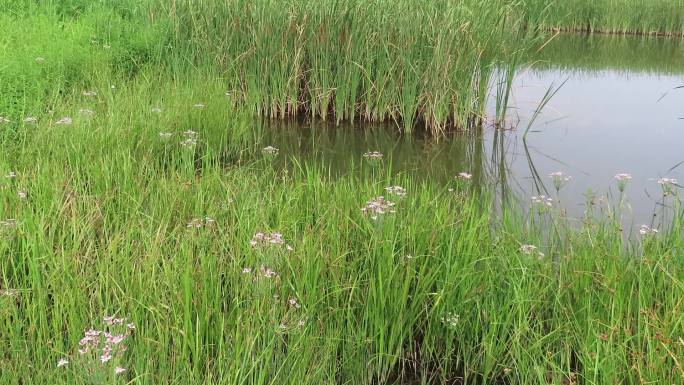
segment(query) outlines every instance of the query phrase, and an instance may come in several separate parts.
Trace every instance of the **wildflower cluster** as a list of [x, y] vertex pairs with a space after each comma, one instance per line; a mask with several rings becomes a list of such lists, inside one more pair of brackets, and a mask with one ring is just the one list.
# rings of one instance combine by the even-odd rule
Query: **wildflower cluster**
[[[299, 317], [296, 313], [301, 307], [301, 305], [296, 297], [290, 297], [287, 301], [286, 305], [288, 314], [285, 315], [285, 319], [290, 318], [298, 319], [295, 325], [297, 326], [290, 327], [289, 325], [294, 323], [293, 319], [291, 324], [286, 321], [281, 321], [279, 328], [282, 331], [295, 328], [300, 328], [304, 326], [305, 322], [303, 319], [299, 319]], [[278, 299], [277, 294], [274, 298]]]
[[368, 201], [365, 206], [360, 209], [365, 214], [370, 215], [370, 219], [377, 220], [379, 215], [383, 215], [387, 213], [395, 213], [396, 211], [394, 208], [396, 203], [386, 200], [383, 196], [379, 196]]
[[0, 297], [10, 297], [14, 296], [18, 294], [18, 290], [14, 289], [1, 289], [0, 292]]
[[186, 130], [188, 131], [183, 132], [185, 139], [179, 143], [183, 146], [189, 148], [196, 146], [197, 142], [198, 133], [194, 131], [190, 130]]
[[70, 125], [73, 123], [73, 119], [70, 117], [63, 117], [55, 122], [56, 125]]
[[531, 201], [533, 204], [540, 205], [544, 207], [548, 207], [549, 208], [553, 206], [553, 199], [544, 195], [540, 195], [536, 196], [531, 196]]
[[269, 233], [271, 234], [260, 232], [255, 233], [250, 242], [250, 244], [253, 248], [262, 247], [277, 246], [284, 247], [288, 251], [292, 251], [293, 249], [290, 245], [286, 244], [283, 238], [281, 233], [277, 232]]
[[656, 234], [659, 232], [656, 228], [653, 228], [647, 225], [644, 224], [640, 226], [639, 233], [643, 236], [649, 235]]
[[5, 236], [9, 236], [12, 235], [13, 231], [17, 228], [18, 224], [16, 219], [7, 219], [3, 220], [0, 220], [0, 239]]
[[453, 178], [456, 182], [456, 188], [453, 187], [449, 187], [448, 190], [451, 193], [458, 191], [461, 196], [463, 192], [461, 188], [457, 188], [463, 186], [458, 183], [461, 181], [466, 182], [470, 182], [472, 179], [472, 174], [465, 172], [460, 172]]
[[566, 175], [562, 172], [561, 171], [557, 171], [557, 172], [550, 173], [549, 176], [552, 180], [555, 188], [558, 192], [560, 190], [565, 183], [569, 182], [572, 178], [571, 176]]
[[[253, 280], [255, 280], [259, 278], [265, 278], [269, 279], [273, 278], [277, 278], [278, 276], [277, 272], [276, 272], [271, 269], [267, 267], [262, 265], [259, 269], [257, 273], [253, 276]], [[249, 267], [246, 267], [242, 269], [242, 274], [251, 274], [253, 273], [253, 269]]]
[[456, 179], [467, 180], [469, 180], [468, 181], [472, 179], [472, 174], [470, 174], [466, 172], [460, 172], [456, 177]]
[[372, 152], [367, 152], [363, 154], [364, 159], [371, 165], [378, 165], [382, 162], [383, 158], [383, 154], [381, 152], [375, 151], [370, 151]]
[[213, 218], [206, 216], [208, 217], [202, 218], [194, 218], [189, 221], [186, 226], [188, 228], [193, 228], [198, 229], [203, 227], [207, 227], [212, 225], [216, 222]]
[[520, 248], [520, 252], [525, 255], [534, 255], [536, 254], [539, 258], [543, 258], [545, 255], [544, 253], [540, 252], [536, 246], [528, 244], [522, 244]]
[[457, 326], [459, 322], [460, 318], [461, 317], [457, 314], [451, 312], [447, 312], [445, 316], [441, 317], [441, 322], [446, 325], [453, 328]]
[[[114, 316], [103, 316], [104, 330], [99, 330], [91, 329], [84, 332], [84, 337], [79, 341], [78, 356], [73, 359], [82, 362], [87, 373], [94, 377], [100, 377], [99, 374], [109, 372], [118, 375], [126, 371], [119, 363], [127, 349], [125, 342], [133, 333], [136, 328], [134, 324], [129, 322], [124, 318], [118, 318]], [[57, 363], [57, 367], [63, 367], [69, 365], [70, 361], [66, 358], [62, 358]]]
[[383, 154], [381, 152], [375, 151], [370, 151], [372, 152], [367, 152], [363, 154], [363, 157], [370, 160], [380, 160], [383, 158]]
[[95, 115], [95, 112], [92, 110], [86, 108], [82, 108], [78, 110], [79, 115], [87, 117], [91, 117]]
[[618, 189], [620, 192], [624, 192], [626, 185], [632, 178], [631, 174], [625, 173], [619, 173], [621, 174], [617, 174], [613, 177], [617, 180], [618, 185]]
[[665, 195], [669, 195], [674, 194], [675, 190], [675, 187], [677, 187], [678, 183], [677, 179], [671, 178], [660, 178], [656, 183], [660, 184], [663, 190], [663, 194]]
[[279, 149], [270, 145], [262, 149], [262, 152], [265, 156], [274, 157], [279, 154]]
[[295, 297], [288, 299], [288, 305], [297, 309], [301, 308], [301, 306], [298, 302], [297, 298], [293, 298]]
[[407, 193], [405, 189], [403, 187], [399, 186], [390, 186], [385, 188], [385, 189], [389, 194], [394, 195], [401, 197], [404, 197]]

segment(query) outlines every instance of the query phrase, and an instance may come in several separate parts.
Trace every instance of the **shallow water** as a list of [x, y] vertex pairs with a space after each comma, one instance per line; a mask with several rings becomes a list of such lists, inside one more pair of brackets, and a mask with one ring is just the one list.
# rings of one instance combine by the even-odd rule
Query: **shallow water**
[[[477, 183], [494, 183], [500, 192], [508, 192], [524, 206], [533, 195], [547, 193], [556, 196], [548, 173], [562, 171], [574, 178], [560, 190], [561, 201], [570, 216], [581, 217], [586, 207], [586, 193], [590, 190], [596, 193], [598, 201], [616, 202], [619, 196], [614, 174], [629, 173], [633, 176], [626, 189], [626, 217], [633, 219], [634, 226], [654, 222], [653, 214], [662, 215], [662, 189], [656, 180], [662, 176], [684, 180], [684, 145], [684, 88], [675, 88], [684, 85], [684, 39], [647, 38], [598, 36], [574, 36], [557, 37], [531, 60], [540, 60], [534, 67], [520, 71], [515, 80], [507, 120], [512, 129], [498, 130], [487, 126], [481, 134], [459, 134], [441, 140], [396, 134], [394, 127], [331, 127], [319, 123], [279, 126], [267, 132], [267, 142], [281, 149], [281, 154], [308, 161], [319, 160], [335, 173], [347, 172], [351, 164], [359, 164], [365, 151], [378, 150], [391, 158], [393, 171], [446, 181], [461, 171], [473, 173]], [[563, 85], [532, 125], [525, 142], [522, 138], [531, 116], [548, 88], [564, 81]]]

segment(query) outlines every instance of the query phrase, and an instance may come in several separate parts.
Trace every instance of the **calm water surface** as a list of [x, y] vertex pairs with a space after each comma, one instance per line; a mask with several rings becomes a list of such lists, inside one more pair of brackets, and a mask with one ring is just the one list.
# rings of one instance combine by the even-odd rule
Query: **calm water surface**
[[[651, 222], [654, 213], [659, 215], [662, 192], [656, 180], [661, 177], [675, 178], [684, 183], [684, 90], [675, 88], [684, 85], [684, 41], [674, 39], [567, 36], [555, 39], [534, 59], [539, 60], [533, 67], [521, 71], [515, 80], [508, 118], [510, 129], [498, 130], [488, 127], [480, 134], [461, 134], [437, 141], [428, 138], [399, 136], [394, 128], [326, 127], [320, 124], [275, 127], [266, 135], [268, 143], [280, 148], [282, 153], [308, 161], [317, 160], [329, 166], [333, 173], [350, 171], [350, 164], [359, 164], [365, 151], [378, 150], [391, 157], [395, 173], [405, 173], [445, 181], [462, 171], [473, 173], [478, 182], [495, 184], [500, 193], [526, 205], [532, 195], [548, 193], [555, 196], [548, 173], [561, 171], [574, 177], [561, 191], [561, 199], [570, 216], [580, 217], [586, 208], [587, 192], [592, 191], [600, 198], [615, 201], [618, 194], [614, 174], [630, 173], [633, 177], [625, 193], [630, 204], [626, 215], [633, 219], [634, 226]], [[521, 139], [530, 119], [548, 88], [565, 83], [533, 123], [526, 140]]]

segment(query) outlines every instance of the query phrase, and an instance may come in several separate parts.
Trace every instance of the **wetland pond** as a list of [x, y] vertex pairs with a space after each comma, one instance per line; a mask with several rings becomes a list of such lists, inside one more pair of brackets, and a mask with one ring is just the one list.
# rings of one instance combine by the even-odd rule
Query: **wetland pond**
[[[620, 198], [615, 174], [627, 173], [632, 176], [625, 190], [624, 224], [636, 229], [641, 224], [657, 224], [667, 209], [658, 180], [666, 176], [684, 182], [684, 88], [676, 88], [684, 85], [684, 39], [602, 36], [560, 35], [527, 61], [535, 63], [519, 71], [514, 80], [505, 129], [486, 127], [479, 133], [454, 134], [440, 140], [417, 136], [399, 136], [394, 128], [383, 127], [365, 128], [346, 126], [334, 127], [319, 123], [275, 126], [266, 132], [265, 143], [280, 148], [282, 155], [304, 162], [317, 161], [329, 168], [333, 174], [348, 172], [351, 164], [358, 164], [366, 151], [380, 151], [391, 159], [393, 172], [447, 181], [460, 172], [472, 173], [474, 183], [489, 183], [496, 187], [498, 202], [511, 199], [524, 207], [529, 205], [531, 196], [543, 194], [556, 198], [556, 192], [548, 175], [559, 170], [573, 178], [560, 190], [560, 201], [570, 217], [581, 218], [587, 208], [588, 196], [594, 196], [595, 210], [600, 210], [602, 204], [615, 203]], [[525, 141], [522, 135], [548, 89], [562, 85], [532, 124]], [[492, 116], [495, 108], [491, 102], [490, 111]]]

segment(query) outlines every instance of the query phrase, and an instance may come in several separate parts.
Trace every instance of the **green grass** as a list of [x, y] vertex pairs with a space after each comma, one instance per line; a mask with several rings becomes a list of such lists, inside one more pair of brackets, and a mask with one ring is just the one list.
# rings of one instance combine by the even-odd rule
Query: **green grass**
[[[374, 166], [368, 163], [336, 177], [315, 161], [284, 168], [263, 154], [262, 116], [283, 118], [300, 111], [322, 118], [332, 105], [334, 119], [387, 120], [430, 115], [435, 128], [479, 114], [492, 64], [509, 61], [520, 47], [500, 45], [512, 36], [503, 35], [505, 9], [476, 8], [476, 2], [431, 2], [415, 6], [419, 19], [402, 16], [411, 2], [297, 2], [181, 2], [173, 3], [106, 1], [0, 2], [0, 90], [0, 114], [11, 121], [0, 125], [0, 379], [0, 384], [497, 384], [587, 383], [594, 384], [682, 383], [684, 350], [682, 209], [676, 196], [667, 198], [669, 216], [656, 237], [625, 236], [612, 216], [588, 214], [581, 227], [569, 222], [558, 208], [525, 216], [513, 207], [495, 215], [490, 189], [461, 180], [448, 183], [399, 173], [388, 158]], [[77, 350], [85, 329], [100, 328], [107, 313], [127, 317], [137, 325], [124, 355], [114, 361], [128, 370], [115, 378], [112, 362], [79, 364]], [[408, 190], [404, 198], [389, 196], [397, 211], [374, 221], [360, 211], [366, 202], [397, 183]], [[252, 248], [254, 233], [279, 231], [293, 250], [280, 246]], [[542, 258], [520, 252], [522, 244], [534, 244], [546, 255]], [[343, 32], [354, 44], [334, 44]], [[55, 124], [66, 115], [74, 119], [71, 125]], [[55, 367], [65, 356], [72, 362], [65, 367]], [[262, 266], [278, 273], [268, 279]], [[180, 143], [195, 136], [194, 146]], [[22, 121], [35, 115], [37, 123]]]
[[[18, 290], [15, 294], [1, 297], [0, 384], [88, 384], [77, 367], [55, 368], [58, 359], [74, 353], [84, 329], [99, 326], [102, 315], [115, 313], [129, 317], [138, 326], [120, 363], [129, 370], [115, 381], [145, 384], [395, 383], [403, 379], [429, 383], [450, 383], [462, 377], [466, 383], [542, 384], [575, 376], [583, 383], [658, 381], [673, 384], [683, 380], [677, 361], [683, 355], [681, 298], [684, 293], [680, 209], [675, 209], [674, 230], [624, 248], [621, 231], [607, 218], [599, 215], [578, 230], [555, 211], [536, 214], [527, 219], [507, 210], [502, 217], [492, 216], [487, 192], [475, 193], [465, 181], [449, 185], [395, 175], [389, 167], [364, 165], [360, 171], [334, 178], [314, 164], [282, 170], [263, 157], [252, 135], [249, 115], [214, 106], [225, 104], [220, 86], [208, 78], [196, 77], [181, 83], [147, 74], [151, 79], [120, 84], [114, 92], [104, 88], [97, 100], [67, 99], [55, 109], [59, 117], [85, 105], [97, 113], [89, 120], [76, 120], [72, 126], [55, 126], [48, 116], [34, 127], [23, 126], [24, 138], [0, 162], [2, 171], [15, 170], [18, 177], [2, 180], [2, 219], [17, 218], [17, 228], [3, 228], [0, 271], [1, 288]], [[403, 185], [409, 193], [403, 198], [393, 197], [397, 212], [374, 222], [359, 209], [391, 183]], [[250, 247], [250, 240], [257, 231], [279, 231], [294, 250]], [[179, 144], [187, 127], [198, 132], [198, 145], [192, 150]], [[547, 256], [541, 259], [520, 253], [520, 245], [536, 243]], [[198, 229], [188, 229], [188, 221], [209, 216], [216, 222]], [[277, 271], [278, 278], [256, 278], [261, 265]], [[163, 99], [163, 114], [153, 115], [148, 109]], [[158, 136], [160, 128], [175, 134], [166, 141]], [[197, 99], [208, 105], [203, 111], [192, 110]], [[551, 222], [558, 232], [544, 235]], [[27, 199], [17, 197], [18, 190], [28, 191]], [[287, 304], [294, 297], [301, 308]]]
[[[89, 3], [74, 1], [36, 7], [30, 2], [8, 3], [2, 25], [7, 52], [31, 51], [35, 55], [63, 57], [66, 68], [52, 68], [51, 77], [63, 76], [65, 88], [79, 80], [72, 70], [71, 64], [108, 64], [119, 73], [130, 72], [149, 62], [176, 74], [210, 67], [222, 80], [232, 103], [252, 111], [258, 116], [283, 119], [297, 116], [336, 121], [395, 122], [408, 132], [416, 127], [436, 133], [447, 130], [476, 128], [482, 116], [492, 69], [525, 46], [526, 38], [510, 33], [520, 29], [515, 0], [459, 1], [436, 0], [427, 2], [376, 0], [371, 2], [358, 0], [294, 0], [286, 2], [265, 0], [255, 2], [243, 0], [204, 1], [146, 1], [131, 3], [109, 17], [110, 2]], [[19, 78], [27, 72], [25, 67], [31, 58], [23, 54], [3, 76]], [[15, 79], [12, 89], [23, 90], [26, 85]], [[46, 92], [39, 89], [30, 93], [32, 101]], [[34, 42], [25, 49], [20, 36]], [[106, 53], [101, 49], [104, 44], [112, 47]]]
[[530, 24], [539, 27], [571, 31], [612, 33], [619, 34], [684, 35], [684, 1], [678, 0], [526, 0], [524, 12]]

